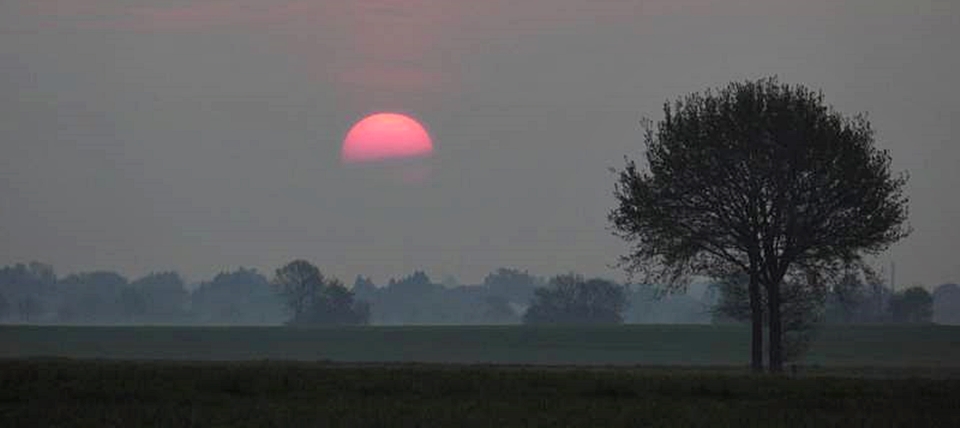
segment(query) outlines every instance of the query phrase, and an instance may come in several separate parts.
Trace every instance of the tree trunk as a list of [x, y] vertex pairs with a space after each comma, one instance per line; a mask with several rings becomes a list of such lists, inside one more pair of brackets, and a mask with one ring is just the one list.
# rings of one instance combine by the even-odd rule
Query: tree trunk
[[763, 309], [761, 299], [760, 286], [757, 273], [755, 271], [750, 273], [749, 288], [749, 295], [751, 310], [751, 368], [754, 372], [763, 373]]
[[769, 369], [771, 373], [783, 373], [783, 340], [782, 323], [780, 307], [780, 293], [779, 280], [776, 283], [767, 285], [768, 310], [769, 326]]

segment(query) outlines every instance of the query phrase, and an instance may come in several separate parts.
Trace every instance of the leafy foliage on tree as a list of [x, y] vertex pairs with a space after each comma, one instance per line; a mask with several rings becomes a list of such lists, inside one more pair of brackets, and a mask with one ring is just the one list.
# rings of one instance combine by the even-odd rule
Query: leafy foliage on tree
[[354, 301], [354, 295], [336, 278], [326, 279], [318, 268], [305, 260], [295, 260], [276, 270], [274, 284], [278, 292], [282, 296], [291, 315], [288, 324], [299, 325], [324, 324], [367, 324], [370, 313], [369, 307], [365, 302]]
[[664, 118], [654, 126], [648, 122], [645, 136], [647, 168], [642, 169], [631, 159], [618, 174], [614, 192], [618, 203], [609, 216], [616, 234], [632, 244], [630, 253], [622, 258], [623, 267], [632, 274], [672, 290], [683, 288], [694, 274], [723, 278], [736, 273], [746, 276], [752, 328], [751, 362], [755, 370], [762, 369], [764, 291], [769, 333], [769, 359], [771, 371], [783, 370], [783, 281], [791, 275], [794, 282], [860, 259], [865, 255], [879, 252], [906, 235], [907, 201], [902, 192], [907, 176], [891, 174], [889, 153], [874, 146], [874, 134], [864, 116], [848, 118], [825, 105], [822, 94], [769, 78], [732, 84], [718, 90], [695, 93], [664, 107]]
[[582, 276], [574, 274], [559, 275], [552, 279], [548, 286], [535, 289], [533, 301], [523, 317], [524, 323], [531, 324], [618, 324], [623, 322], [622, 314], [627, 303], [624, 287], [609, 281], [601, 279], [585, 280]]

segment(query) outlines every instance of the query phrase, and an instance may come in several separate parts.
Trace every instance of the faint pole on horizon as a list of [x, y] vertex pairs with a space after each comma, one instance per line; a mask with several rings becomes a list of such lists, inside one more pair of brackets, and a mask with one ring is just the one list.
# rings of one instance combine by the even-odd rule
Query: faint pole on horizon
[[891, 292], [895, 294], [896, 292], [896, 278], [895, 263], [891, 258], [890, 267], [890, 280]]
[[[893, 259], [891, 259], [890, 264], [890, 295], [887, 299], [892, 299], [896, 294], [896, 280], [895, 263]], [[883, 304], [881, 303], [880, 309], [883, 310]]]

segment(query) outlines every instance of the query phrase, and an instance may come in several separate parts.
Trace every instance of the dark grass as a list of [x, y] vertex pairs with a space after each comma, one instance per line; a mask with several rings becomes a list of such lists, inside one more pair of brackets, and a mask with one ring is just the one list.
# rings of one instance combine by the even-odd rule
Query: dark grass
[[790, 377], [750, 376], [740, 369], [607, 367], [603, 368], [481, 365], [399, 364], [344, 364], [264, 361], [252, 362], [120, 361], [53, 359], [0, 360], [0, 427], [190, 427], [304, 427], [319, 426], [369, 427], [418, 426], [427, 427], [638, 426], [707, 426], [730, 427], [769, 426], [821, 427], [836, 426], [875, 427], [960, 426], [960, 379], [876, 379], [827, 376]]

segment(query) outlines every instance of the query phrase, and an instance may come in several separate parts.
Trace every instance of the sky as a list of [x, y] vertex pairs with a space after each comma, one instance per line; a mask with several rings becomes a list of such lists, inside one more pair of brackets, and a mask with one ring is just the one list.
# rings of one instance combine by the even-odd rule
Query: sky
[[[642, 156], [641, 118], [660, 119], [663, 102], [733, 81], [771, 76], [824, 91], [826, 101], [844, 114], [866, 113], [877, 133], [877, 146], [890, 151], [895, 171], [908, 171], [912, 234], [875, 261], [887, 273], [895, 261], [897, 285], [960, 283], [960, 197], [960, 96], [959, 73], [960, 7], [954, 1], [826, 0], [618, 0], [596, 1], [552, 0], [261, 1], [257, 0], [0, 0], [0, 265], [38, 260], [55, 265], [59, 274], [108, 268], [135, 277], [152, 271], [177, 270], [194, 282], [243, 265], [267, 272], [301, 257], [349, 283], [360, 273], [379, 283], [422, 269], [435, 278], [475, 284], [497, 267], [517, 267], [542, 276], [575, 271], [591, 276], [624, 277], [613, 265], [628, 246], [612, 235], [606, 218], [613, 205], [614, 169]], [[340, 150], [344, 135], [362, 116], [392, 110], [419, 118], [434, 140], [434, 155], [416, 161], [375, 165], [342, 164]]]

